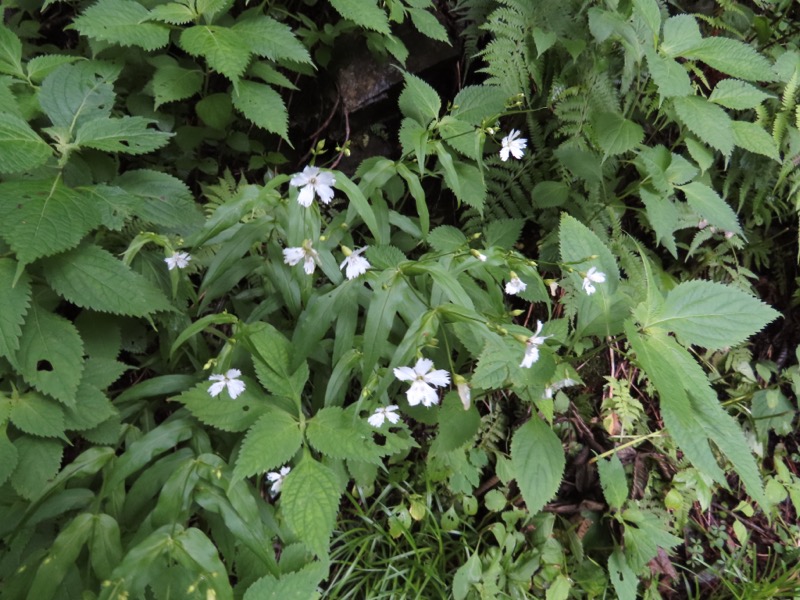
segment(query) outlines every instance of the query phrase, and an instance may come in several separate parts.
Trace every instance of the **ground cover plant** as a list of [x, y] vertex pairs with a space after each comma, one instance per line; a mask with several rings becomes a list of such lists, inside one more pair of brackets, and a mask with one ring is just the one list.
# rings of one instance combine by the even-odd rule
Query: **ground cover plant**
[[0, 598], [240, 598], [792, 598], [799, 594], [797, 391], [800, 386], [797, 313], [800, 124], [798, 22], [791, 2], [690, 4], [653, 0], [591, 1], [465, 0], [290, 0], [276, 2], [122, 0], [15, 2], [2, 3], [0, 59]]

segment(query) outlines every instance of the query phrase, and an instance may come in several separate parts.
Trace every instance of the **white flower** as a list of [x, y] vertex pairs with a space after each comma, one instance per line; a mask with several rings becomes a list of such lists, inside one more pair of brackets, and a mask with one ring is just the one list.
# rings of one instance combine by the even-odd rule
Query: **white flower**
[[389, 406], [376, 409], [374, 413], [368, 418], [368, 422], [372, 427], [380, 428], [387, 419], [392, 424], [398, 423], [400, 419], [400, 415], [396, 411], [400, 408], [396, 405], [389, 405]]
[[527, 140], [524, 138], [520, 138], [521, 132], [515, 129], [512, 129], [509, 134], [502, 139], [501, 144], [500, 156], [502, 161], [507, 161], [509, 157], [509, 154], [516, 159], [520, 159], [523, 157], [524, 151], [527, 145]]
[[527, 339], [525, 353], [522, 362], [520, 363], [520, 367], [525, 368], [529, 368], [539, 359], [539, 346], [543, 344], [550, 336], [540, 336], [543, 326], [542, 322], [537, 320], [537, 327], [534, 335]]
[[215, 382], [208, 389], [209, 394], [213, 397], [217, 396], [226, 388], [231, 398], [236, 399], [241, 393], [245, 391], [246, 387], [244, 382], [238, 379], [242, 375], [239, 369], [230, 369], [224, 374], [217, 374], [209, 376], [209, 380]]
[[457, 392], [462, 403], [464, 410], [469, 410], [471, 403], [471, 391], [468, 384], [465, 380], [463, 383], [456, 383]]
[[314, 199], [315, 194], [319, 196], [321, 202], [325, 204], [329, 204], [334, 196], [334, 191], [332, 187], [335, 183], [335, 177], [329, 172], [322, 172], [318, 167], [312, 166], [306, 166], [301, 173], [296, 174], [291, 178], [290, 185], [294, 187], [301, 187], [297, 200], [299, 204], [305, 207], [309, 207]]
[[351, 280], [365, 273], [371, 266], [367, 259], [360, 255], [367, 249], [367, 245], [361, 248], [351, 251], [345, 247], [342, 247], [343, 251], [345, 254], [345, 258], [340, 265], [340, 269], [345, 269], [346, 267], [345, 273], [348, 280]]
[[304, 240], [302, 247], [291, 247], [283, 250], [284, 262], [291, 266], [297, 265], [301, 260], [304, 262], [303, 267], [306, 274], [310, 275], [314, 272], [316, 264], [319, 260], [319, 255], [312, 247], [311, 240]]
[[266, 476], [267, 480], [272, 483], [270, 490], [273, 496], [277, 495], [280, 491], [286, 477], [291, 470], [291, 468], [287, 466], [281, 468], [279, 472], [269, 472]]
[[487, 256], [477, 250], [471, 248], [470, 252], [475, 258], [482, 262], [486, 262], [487, 260]]
[[172, 270], [176, 268], [181, 269], [187, 267], [192, 257], [186, 252], [177, 251], [173, 253], [173, 255], [164, 259], [168, 266], [168, 270]]
[[553, 280], [548, 285], [551, 296], [555, 297], [559, 286], [557, 281]]
[[406, 392], [409, 405], [414, 406], [421, 402], [426, 408], [438, 403], [439, 399], [436, 389], [430, 385], [441, 387], [446, 386], [451, 381], [448, 372], [444, 370], [431, 370], [434, 362], [425, 358], [420, 358], [413, 367], [400, 367], [393, 370], [395, 377], [402, 381], [413, 381], [412, 385]]
[[588, 271], [583, 279], [582, 286], [588, 295], [592, 295], [597, 290], [593, 283], [602, 283], [606, 281], [606, 276], [604, 273], [597, 271], [596, 267], [591, 267]]
[[564, 388], [576, 385], [578, 382], [570, 378], [567, 378], [556, 382], [546, 388], [543, 395], [543, 398], [549, 399], [553, 398], [554, 393]]
[[505, 293], [511, 295], [515, 295], [526, 290], [527, 285], [520, 279], [516, 275], [512, 273], [510, 280], [506, 283], [505, 288]]

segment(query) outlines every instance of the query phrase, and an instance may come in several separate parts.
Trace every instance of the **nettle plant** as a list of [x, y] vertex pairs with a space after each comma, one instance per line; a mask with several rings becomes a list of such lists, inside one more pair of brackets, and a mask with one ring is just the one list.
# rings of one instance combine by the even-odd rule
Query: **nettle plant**
[[[367, 499], [386, 464], [417, 461], [425, 479], [442, 483], [453, 502], [469, 508], [489, 464], [508, 491], [514, 481], [531, 519], [558, 492], [566, 462], [557, 422], [568, 407], [555, 399], [561, 387], [581, 384], [575, 366], [611, 338], [628, 343], [628, 353], [658, 393], [666, 432], [698, 472], [722, 486], [729, 485], [718, 459], [727, 459], [755, 503], [767, 507], [759, 473], [740, 426], [721, 406], [692, 346], [716, 350], [742, 343], [778, 314], [740, 288], [704, 280], [673, 281], [635, 240], [620, 251], [620, 230], [557, 211], [546, 257], [518, 251], [525, 218], [480, 219], [469, 236], [453, 225], [431, 226], [432, 190], [444, 187], [479, 217], [494, 207], [489, 188], [495, 163], [508, 164], [508, 178], [541, 160], [527, 79], [514, 87], [498, 76], [481, 86], [466, 86], [447, 106], [429, 84], [408, 73], [400, 100], [402, 158], [371, 157], [351, 176], [316, 163], [291, 176], [269, 173], [263, 184], [230, 177], [205, 186], [206, 216], [181, 178], [153, 166], [166, 159], [177, 174], [190, 171], [168, 144], [204, 160], [202, 139], [219, 142], [235, 107], [248, 121], [279, 137], [288, 138], [287, 108], [272, 85], [293, 86], [278, 68], [306, 74], [311, 56], [287, 26], [255, 7], [236, 13], [228, 3], [159, 4], [150, 8], [127, 0], [103, 0], [83, 10], [72, 26], [90, 41], [94, 59], [56, 54], [29, 55], [14, 32], [0, 27], [3, 111], [0, 115], [0, 205], [4, 213], [0, 264], [1, 488], [4, 514], [0, 534], [9, 549], [0, 564], [8, 598], [141, 597], [312, 597], [329, 570], [329, 546], [343, 494], [351, 486]], [[739, 41], [703, 38], [692, 17], [663, 18], [657, 3], [639, 2], [628, 15], [592, 8], [588, 23], [596, 41], [624, 40], [627, 76], [645, 58], [658, 94], [699, 141], [684, 137], [690, 158], [642, 143], [644, 129], [618, 109], [604, 111], [553, 154], [565, 180], [546, 179], [550, 192], [598, 184], [626, 153], [646, 176], [637, 189], [659, 242], [676, 255], [675, 233], [685, 212], [725, 231], [742, 232], [735, 213], [704, 178], [717, 151], [728, 156], [754, 123], [732, 121], [719, 102], [695, 94], [679, 58], [701, 61], [745, 80], [769, 62]], [[641, 511], [629, 500], [624, 468], [614, 459], [599, 462], [601, 483], [622, 535], [605, 559], [619, 598], [635, 598], [637, 578], [657, 552], [681, 543], [655, 513]], [[388, 2], [389, 13], [340, 0], [330, 3], [342, 16], [394, 43], [383, 25], [408, 17], [424, 33], [430, 2]], [[511, 438], [510, 453], [486, 449], [478, 440], [483, 415], [504, 395], [518, 398], [528, 410]], [[159, 108], [196, 97], [203, 130], [195, 137]], [[457, 574], [456, 597], [474, 596], [489, 574], [474, 555]], [[141, 60], [152, 67], [148, 106], [130, 82]], [[765, 100], [741, 80], [723, 87], [750, 107]], [[267, 160], [266, 137], [233, 146]], [[724, 60], [734, 46], [751, 70]], [[140, 373], [115, 384], [131, 365], [120, 361], [121, 351]], [[224, 91], [208, 93], [215, 72], [224, 78]], [[572, 582], [561, 574], [556, 584], [567, 593]], [[173, 42], [176, 56], [153, 53]], [[491, 501], [498, 510], [510, 499], [494, 494]]]

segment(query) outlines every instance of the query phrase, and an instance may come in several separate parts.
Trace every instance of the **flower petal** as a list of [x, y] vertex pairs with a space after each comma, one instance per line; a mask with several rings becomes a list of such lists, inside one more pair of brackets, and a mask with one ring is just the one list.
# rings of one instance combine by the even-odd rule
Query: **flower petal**
[[431, 372], [426, 374], [423, 378], [425, 382], [441, 387], [448, 385], [450, 382], [450, 377], [449, 373], [445, 370], [435, 370]]
[[419, 376], [424, 375], [430, 371], [433, 366], [433, 361], [429, 359], [420, 357], [413, 368], [414, 372]]
[[246, 388], [246, 384], [242, 381], [238, 379], [233, 379], [227, 382], [227, 389], [229, 394], [232, 399], [235, 399], [244, 392]]
[[314, 186], [310, 183], [301, 188], [297, 198], [297, 202], [302, 206], [306, 208], [310, 206], [313, 201], [314, 197]]
[[213, 397], [218, 396], [226, 386], [226, 382], [224, 381], [218, 381], [210, 386], [208, 389], [208, 393]]
[[396, 378], [402, 381], [414, 381], [417, 377], [417, 375], [413, 368], [407, 367], [394, 368], [393, 372]]

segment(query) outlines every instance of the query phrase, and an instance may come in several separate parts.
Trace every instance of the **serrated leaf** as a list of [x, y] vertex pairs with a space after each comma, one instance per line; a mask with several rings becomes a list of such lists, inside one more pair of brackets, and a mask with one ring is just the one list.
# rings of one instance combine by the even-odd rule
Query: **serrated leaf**
[[203, 72], [197, 69], [189, 69], [174, 65], [164, 65], [158, 67], [154, 73], [152, 81], [156, 111], [161, 105], [171, 102], [189, 98], [200, 92], [203, 80]]
[[565, 466], [565, 456], [560, 440], [548, 425], [534, 415], [531, 419], [519, 428], [513, 435], [511, 449], [511, 461], [514, 475], [529, 513], [534, 515], [540, 511], [550, 499], [554, 497], [560, 485]]
[[687, 50], [693, 48], [702, 41], [702, 36], [696, 20], [693, 16], [686, 14], [683, 14], [671, 17], [664, 22], [663, 31], [663, 41], [660, 47], [661, 52], [670, 57], [674, 57], [680, 55]]
[[6, 424], [0, 425], [0, 486], [4, 484], [16, 468], [18, 461], [18, 452], [15, 446], [9, 439], [6, 432]]
[[260, 15], [239, 21], [232, 28], [252, 53], [273, 61], [286, 60], [303, 64], [312, 64], [312, 60], [304, 44], [295, 36], [290, 27], [267, 16]]
[[133, 213], [133, 209], [140, 205], [140, 200], [120, 187], [101, 184], [76, 188], [75, 191], [85, 197], [86, 201], [96, 206], [100, 212], [102, 224], [110, 229], [119, 231], [123, 226], [127, 218]]
[[328, 575], [328, 570], [322, 563], [314, 562], [297, 571], [281, 574], [279, 580], [271, 575], [264, 576], [248, 588], [244, 595], [243, 600], [307, 600], [314, 597], [319, 583]]
[[[92, 356], [92, 352], [82, 330], [78, 327], [83, 339], [87, 356], [83, 376], [82, 383], [87, 383], [100, 389], [104, 389], [110, 386], [120, 378], [130, 367], [125, 364], [107, 356]], [[93, 313], [92, 318], [97, 318], [100, 316]], [[109, 354], [116, 354], [116, 349]], [[109, 332], [110, 336], [113, 337], [113, 332]], [[110, 343], [109, 347], [113, 347]]]
[[288, 141], [288, 113], [282, 98], [270, 85], [248, 81], [240, 81], [238, 91], [232, 95], [233, 106], [243, 114], [248, 120], [268, 131], [275, 133]]
[[191, 6], [176, 2], [169, 2], [169, 3], [153, 7], [149, 12], [148, 19], [161, 21], [175, 25], [182, 25], [194, 21], [198, 16], [194, 11]]
[[476, 387], [486, 389], [501, 389], [511, 378], [511, 369], [518, 368], [524, 353], [524, 346], [520, 344], [519, 354], [515, 354], [502, 342], [488, 343], [479, 356], [478, 363], [470, 383]]
[[630, 568], [621, 549], [616, 547], [614, 551], [608, 558], [608, 567], [609, 577], [619, 600], [636, 600], [637, 596], [637, 590], [639, 579], [636, 572]]
[[105, 421], [118, 414], [117, 410], [105, 394], [95, 386], [82, 381], [76, 394], [76, 401], [74, 406], [66, 407], [64, 414], [64, 429], [74, 431], [85, 431], [96, 427]]
[[428, 237], [428, 242], [437, 252], [444, 253], [451, 253], [458, 249], [466, 246], [467, 242], [466, 236], [461, 231], [461, 230], [449, 225], [442, 225], [432, 230]]
[[38, 181], [17, 181], [0, 183], [0, 212], [5, 217], [1, 235], [16, 253], [20, 262], [27, 264], [43, 256], [48, 256], [76, 246], [87, 232], [100, 224], [101, 218], [99, 208], [91, 203], [74, 190], [66, 187], [58, 181], [42, 180]]
[[654, 40], [658, 38], [661, 27], [661, 12], [659, 4], [656, 0], [634, 0], [634, 13], [639, 14], [652, 32]]
[[729, 38], [714, 36], [702, 40], [696, 45], [682, 52], [682, 56], [700, 61], [717, 70], [737, 78], [754, 81], [771, 81], [775, 79], [770, 61], [760, 54], [751, 46], [743, 42]]
[[450, 44], [449, 37], [446, 29], [439, 21], [434, 14], [426, 10], [414, 8], [409, 8], [408, 13], [415, 28], [421, 33], [429, 38]]
[[16, 173], [24, 171], [30, 171], [42, 165], [52, 154], [52, 149], [24, 120], [17, 116], [6, 113], [0, 113], [0, 173]]
[[385, 12], [377, 6], [376, 0], [330, 0], [330, 3], [341, 16], [353, 22], [362, 27], [387, 35], [391, 33], [387, 16]]
[[521, 235], [525, 222], [523, 219], [493, 219], [486, 227], [484, 235], [485, 243], [487, 247], [494, 246], [498, 246], [505, 249], [512, 249], [519, 239]]
[[688, 204], [703, 218], [707, 220], [709, 224], [727, 231], [741, 234], [742, 232], [737, 215], [729, 205], [710, 187], [699, 182], [692, 182], [684, 186], [678, 187], [684, 192]]
[[453, 100], [453, 109], [451, 114], [459, 120], [474, 125], [481, 125], [484, 119], [491, 118], [503, 112], [507, 98], [507, 92], [499, 86], [479, 85], [473, 85], [462, 88]]
[[648, 219], [655, 233], [657, 242], [665, 247], [676, 259], [678, 251], [673, 233], [680, 228], [678, 210], [673, 201], [658, 194], [653, 194], [642, 187], [639, 191], [640, 196], [645, 207]]
[[403, 116], [411, 118], [423, 126], [427, 126], [432, 120], [438, 118], [441, 107], [441, 100], [435, 89], [429, 84], [413, 74], [403, 73], [405, 85], [400, 95], [398, 103]]
[[73, 22], [73, 27], [83, 35], [94, 39], [113, 43], [125, 46], [136, 46], [150, 51], [165, 47], [168, 43], [170, 30], [162, 24], [146, 22], [150, 15], [149, 10], [134, 0], [100, 0], [87, 9], [77, 18]]
[[71, 131], [90, 120], [108, 117], [113, 109], [115, 97], [112, 73], [95, 63], [87, 62], [80, 62], [76, 64], [66, 64], [55, 70], [43, 80], [41, 89], [38, 97], [40, 105], [55, 126]]
[[628, 487], [624, 469], [617, 454], [613, 454], [610, 459], [600, 459], [597, 464], [604, 496], [610, 507], [619, 511], [627, 499], [628, 495]]
[[31, 293], [30, 277], [26, 272], [22, 271], [15, 285], [14, 284], [17, 268], [16, 262], [8, 258], [0, 258], [0, 305], [2, 309], [0, 313], [0, 356], [10, 358], [19, 347], [19, 339], [22, 332], [21, 328], [30, 303]]
[[148, 124], [156, 123], [154, 121], [140, 117], [123, 116], [118, 118], [95, 119], [85, 123], [77, 130], [75, 144], [97, 150], [135, 155], [147, 153], [162, 147], [168, 143], [169, 139], [173, 134], [148, 128]]
[[172, 307], [162, 292], [141, 275], [133, 271], [121, 261], [108, 252], [94, 245], [87, 244], [69, 252], [63, 253], [44, 261], [43, 266], [46, 279], [56, 292], [74, 304], [83, 308], [88, 308], [101, 312], [132, 316], [142, 316], [163, 310], [168, 310]]
[[290, 370], [291, 358], [291, 346], [288, 340], [272, 326], [265, 323], [260, 323], [256, 326], [252, 326], [248, 334], [248, 340], [253, 350], [253, 362], [258, 378], [262, 385], [276, 395], [292, 399], [299, 402], [306, 382], [309, 376], [308, 362], [303, 361], [295, 371]]
[[641, 126], [625, 118], [621, 114], [605, 112], [596, 114], [592, 121], [593, 129], [600, 147], [607, 157], [627, 152], [635, 148], [642, 140], [644, 136], [644, 131]]
[[39, 437], [63, 437], [65, 428], [64, 413], [62, 407], [55, 402], [34, 392], [28, 392], [12, 400], [12, 407], [10, 415], [11, 422], [19, 429], [25, 433]]
[[43, 79], [62, 65], [69, 64], [80, 60], [80, 57], [75, 56], [52, 54], [45, 54], [33, 58], [28, 61], [26, 65], [26, 69], [28, 77], [33, 83], [41, 83]]
[[183, 404], [200, 422], [224, 431], [239, 432], [247, 430], [267, 411], [270, 398], [265, 396], [263, 392], [254, 381], [246, 377], [241, 377], [247, 388], [233, 401], [224, 394], [216, 397], [211, 397], [208, 390], [212, 382], [204, 381], [174, 399]]
[[328, 407], [320, 410], [307, 422], [306, 435], [309, 442], [316, 450], [329, 457], [340, 459], [356, 460], [374, 464], [381, 464], [380, 458], [383, 453], [380, 447], [376, 445], [372, 437], [373, 430], [364, 420], [357, 417], [351, 412], [346, 412], [342, 409], [337, 407]]
[[300, 447], [303, 439], [298, 422], [290, 415], [284, 411], [274, 408], [265, 414], [248, 430], [236, 460], [236, 465], [232, 476], [234, 480], [269, 471], [283, 465], [291, 459]]
[[250, 61], [251, 53], [247, 45], [243, 44], [238, 34], [232, 28], [210, 25], [197, 25], [184, 30], [179, 39], [180, 46], [188, 53], [193, 56], [203, 56], [210, 67], [226, 77], [236, 85], [244, 71]]
[[30, 308], [20, 338], [20, 345], [13, 362], [28, 383], [40, 391], [53, 397], [67, 405], [73, 405], [83, 369], [83, 344], [75, 327], [64, 318], [48, 311], [33, 303]]
[[329, 542], [335, 523], [341, 492], [338, 478], [332, 469], [306, 455], [301, 463], [287, 475], [282, 487], [281, 505], [287, 522], [303, 543], [319, 557], [327, 556]]
[[763, 101], [774, 96], [764, 92], [752, 85], [748, 83], [734, 79], [722, 79], [715, 87], [708, 99], [712, 102], [716, 103], [731, 109], [740, 110], [755, 108], [760, 105]]
[[191, 192], [186, 184], [172, 175], [148, 169], [127, 170], [114, 183], [140, 200], [133, 208], [133, 213], [145, 221], [164, 227], [173, 228], [179, 231], [201, 226], [204, 221], [202, 213], [198, 210]]
[[11, 476], [11, 484], [20, 496], [29, 500], [35, 499], [44, 490], [50, 479], [54, 477], [59, 470], [63, 451], [63, 446], [61, 442], [50, 439], [39, 439], [24, 435], [15, 439], [13, 443], [18, 455], [18, 460], [16, 468]]
[[668, 293], [662, 309], [654, 320], [646, 324], [646, 327], [658, 327], [674, 333], [684, 344], [692, 344], [715, 350], [739, 344], [780, 316], [778, 312], [751, 295], [738, 288], [711, 281], [696, 280], [681, 283]]
[[657, 555], [658, 548], [669, 549], [684, 542], [682, 539], [669, 533], [662, 522], [654, 515], [641, 511], [637, 508], [632, 507], [625, 510], [622, 516], [625, 524], [624, 531], [625, 546], [624, 550], [627, 561], [631, 568], [638, 571]]
[[445, 396], [438, 414], [438, 434], [435, 442], [437, 451], [447, 452], [461, 447], [472, 440], [480, 428], [481, 418], [476, 407], [473, 405], [466, 411], [457, 392], [449, 392]]
[[18, 37], [9, 29], [0, 22], [0, 73], [4, 73], [22, 78], [24, 76], [21, 63], [22, 55], [22, 46]]
[[[606, 281], [597, 285], [597, 293], [612, 295], [616, 289], [620, 277], [616, 261], [608, 248], [597, 235], [582, 223], [573, 217], [564, 213], [561, 219], [559, 231], [559, 241], [562, 260], [576, 268], [586, 272], [592, 265], [606, 275]], [[597, 256], [597, 259], [590, 259], [591, 256]], [[576, 281], [579, 275], [575, 275]]]
[[731, 122], [736, 145], [750, 152], [766, 156], [778, 162], [781, 161], [779, 150], [772, 136], [758, 124], [754, 123], [738, 121]]
[[691, 81], [687, 72], [683, 65], [671, 58], [662, 57], [652, 50], [648, 49], [645, 53], [651, 77], [658, 87], [659, 93], [662, 98], [689, 96], [692, 92]]
[[732, 152], [735, 142], [730, 117], [723, 109], [699, 96], [673, 98], [675, 110], [680, 119], [690, 131], [699, 137], [702, 141], [718, 150], [727, 156]]

